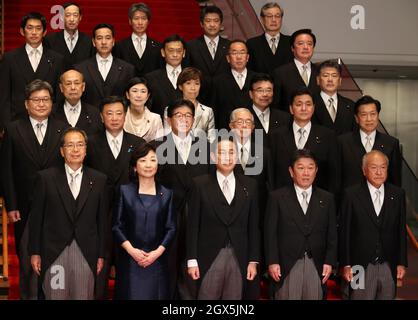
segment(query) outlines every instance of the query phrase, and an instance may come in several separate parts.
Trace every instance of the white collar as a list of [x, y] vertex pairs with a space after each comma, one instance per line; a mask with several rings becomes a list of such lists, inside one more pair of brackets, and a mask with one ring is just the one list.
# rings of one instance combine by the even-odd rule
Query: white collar
[[107, 60], [108, 66], [108, 70], [109, 68], [109, 67], [112, 63], [113, 61], [113, 57], [111, 53], [109, 55], [107, 58], [102, 58], [97, 52], [96, 55], [96, 59], [99, 66], [100, 64], [100, 62], [104, 60]]
[[214, 38], [213, 40], [211, 39], [206, 35], [204, 35], [204, 38], [206, 43], [209, 48], [210, 46], [209, 42], [210, 43], [212, 41], [214, 41], [216, 46], [217, 47], [219, 40], [219, 35]]
[[323, 91], [321, 91], [320, 94], [322, 98], [325, 103], [326, 106], [328, 106], [328, 101], [331, 97], [333, 99], [335, 107], [337, 104], [338, 99], [337, 92], [335, 93], [331, 96], [330, 96], [326, 93]]
[[[265, 35], [266, 39], [270, 46], [271, 40], [273, 37], [274, 36], [269, 35], [271, 34], [265, 33]], [[281, 32], [277, 33], [274, 37], [275, 38], [277, 39], [276, 44], [277, 46], [278, 44], [278, 43], [280, 40], [280, 33]]]
[[[304, 64], [295, 58], [294, 57], [294, 61], [298, 69], [302, 71], [305, 64]], [[307, 71], [310, 71], [311, 69], [311, 61], [310, 61], [306, 64], [307, 68]]]
[[239, 137], [237, 137], [237, 145], [238, 149], [237, 147], [239, 154], [241, 149], [244, 146], [248, 153], [249, 153], [251, 149], [251, 139], [252, 138], [248, 137], [247, 141], [243, 144], [242, 145]]
[[180, 74], [182, 70], [181, 64], [176, 67], [174, 67], [168, 64], [166, 64], [166, 70], [168, 75], [169, 73], [170, 77], [173, 70], [179, 71], [178, 72], [178, 74]]
[[[69, 41], [69, 40], [71, 36], [64, 28], [63, 32], [64, 30], [64, 39]], [[79, 36], [78, 30], [76, 30], [73, 36], [73, 41], [76, 41], [78, 38], [78, 34]]]
[[36, 126], [38, 123], [42, 123], [44, 128], [46, 128], [48, 123], [48, 118], [45, 119], [41, 121], [39, 121], [29, 116], [30, 121], [33, 128], [36, 128]]
[[74, 106], [70, 104], [66, 99], [64, 103], [64, 108], [68, 110], [69, 111], [71, 110], [69, 109], [76, 108], [77, 112], [80, 112], [81, 110], [81, 100], [78, 101]]
[[111, 133], [106, 130], [106, 136], [110, 146], [113, 139], [116, 139], [118, 142], [119, 148], [122, 144], [124, 131], [122, 129], [121, 131], [115, 138]]
[[227, 179], [228, 181], [229, 186], [231, 186], [231, 183], [234, 183], [235, 181], [234, 171], [233, 171], [227, 176], [225, 176], [217, 170], [216, 169], [216, 174], [219, 185], [223, 186], [222, 185], [224, 180]]
[[360, 129], [359, 132], [360, 130], [360, 135], [362, 143], [364, 141], [365, 141], [367, 136], [370, 136], [372, 141], [374, 141], [376, 136], [376, 130], [375, 130], [369, 135], [367, 135], [364, 131]]
[[42, 43], [36, 48], [34, 48], [28, 44], [26, 42], [25, 47], [25, 49], [28, 55], [30, 55], [33, 49], [37, 49], [40, 55], [41, 57], [43, 53], [43, 47]]
[[231, 71], [235, 79], [237, 79], [238, 75], [241, 74], [243, 77], [243, 79], [245, 79], [247, 75], [247, 68], [246, 68], [240, 73], [239, 72], [234, 69], [231, 68]]
[[80, 175], [83, 171], [83, 166], [79, 166], [81, 167], [79, 168], [75, 171], [70, 168], [67, 163], [64, 164], [65, 168], [65, 169], [67, 176], [70, 176], [74, 174], [78, 174]]
[[[296, 134], [301, 127], [300, 127], [294, 120], [292, 125], [295, 136], [296, 136]], [[311, 130], [312, 125], [311, 120], [310, 122], [306, 124], [303, 128], [306, 130], [307, 134], [309, 134]]]
[[190, 131], [184, 139], [182, 139], [178, 136], [172, 132], [171, 133], [174, 141], [176, 145], [178, 145], [182, 142], [187, 144], [191, 144], [192, 140], [192, 131]]
[[[372, 197], [372, 201], [373, 200], [375, 199], [373, 198], [377, 190], [380, 191], [380, 196], [383, 196], [384, 194], [384, 183], [378, 188], [374, 187], [368, 180], [367, 182], [368, 188]], [[382, 197], [381, 199], [383, 199]]]
[[136, 39], [139, 38], [143, 40], [144, 42], [145, 44], [147, 40], [147, 36], [145, 32], [142, 36], [139, 36], [134, 33], [132, 33], [131, 38], [133, 43], [136, 44]]
[[253, 106], [252, 107], [257, 116], [257, 117], [261, 117], [259, 116], [263, 113], [266, 117], [267, 115], [267, 119], [264, 120], [268, 120], [269, 119], [270, 111], [270, 107], [268, 107], [263, 111], [262, 111], [257, 107], [253, 104]]

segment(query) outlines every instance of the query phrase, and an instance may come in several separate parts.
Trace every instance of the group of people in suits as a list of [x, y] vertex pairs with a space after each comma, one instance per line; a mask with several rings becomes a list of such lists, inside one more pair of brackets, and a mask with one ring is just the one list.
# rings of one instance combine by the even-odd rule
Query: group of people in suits
[[15, 235], [20, 264], [20, 290], [22, 299], [106, 299], [108, 279], [112, 264], [116, 264], [116, 299], [257, 299], [260, 294], [260, 282], [269, 280], [272, 299], [324, 299], [327, 279], [339, 264], [344, 281], [353, 281], [353, 266], [363, 266], [366, 273], [366, 289], [351, 290], [350, 296], [357, 299], [394, 298], [396, 280], [404, 277], [407, 264], [405, 226], [405, 195], [401, 188], [401, 157], [398, 139], [377, 131], [381, 106], [378, 100], [367, 95], [354, 102], [337, 93], [342, 79], [340, 65], [331, 59], [318, 66], [312, 62], [316, 38], [310, 29], [301, 29], [288, 36], [280, 33], [284, 12], [277, 3], [266, 3], [259, 15], [266, 32], [252, 39], [228, 41], [220, 36], [223, 14], [217, 6], [203, 7], [199, 18], [204, 35], [186, 43], [180, 35], [170, 35], [161, 44], [146, 34], [152, 13], [145, 3], [134, 3], [127, 12], [133, 35], [116, 43], [114, 26], [106, 23], [95, 25], [91, 38], [77, 29], [83, 14], [77, 3], [65, 3], [64, 8], [64, 30], [46, 36], [46, 19], [34, 11], [23, 18], [20, 30], [26, 45], [5, 54], [0, 63], [1, 128], [5, 130], [1, 150], [2, 189], [10, 221], [15, 223]]

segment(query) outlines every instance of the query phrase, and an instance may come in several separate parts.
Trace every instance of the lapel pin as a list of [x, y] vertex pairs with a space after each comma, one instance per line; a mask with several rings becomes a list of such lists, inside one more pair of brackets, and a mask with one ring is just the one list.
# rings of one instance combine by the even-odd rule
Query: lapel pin
[[316, 143], [319, 144], [321, 143], [320, 137], [316, 136], [315, 139], [316, 139]]
[[128, 149], [128, 153], [132, 152], [133, 150], [133, 145], [130, 145]]
[[243, 189], [246, 196], [247, 198], [248, 196], [248, 192], [246, 187], [244, 185]]
[[90, 189], [92, 189], [93, 185], [93, 181], [91, 179], [89, 182]]
[[389, 199], [394, 200], [394, 197], [392, 196], [389, 197], [391, 198]]
[[121, 65], [120, 67], [119, 65], [118, 70], [121, 71], [122, 69]]

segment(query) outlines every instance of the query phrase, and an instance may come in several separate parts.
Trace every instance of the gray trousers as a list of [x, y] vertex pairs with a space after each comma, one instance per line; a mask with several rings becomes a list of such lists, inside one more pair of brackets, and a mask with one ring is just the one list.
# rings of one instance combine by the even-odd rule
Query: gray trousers
[[351, 290], [350, 299], [355, 300], [391, 300], [395, 298], [395, 284], [392, 275], [391, 270], [387, 262], [381, 264], [368, 264], [368, 265], [365, 271], [365, 285], [364, 289], [356, 289]]
[[93, 273], [83, 255], [76, 241], [74, 239], [71, 244], [67, 246], [46, 272], [43, 284], [43, 291], [47, 300], [90, 300], [94, 299], [94, 290], [95, 278]]
[[284, 281], [283, 285], [277, 290], [274, 296], [276, 300], [321, 300], [323, 296], [323, 292], [320, 279], [316, 268], [312, 259], [305, 256], [301, 259], [297, 260], [297, 261], [283, 281]]
[[38, 277], [33, 270], [31, 265], [30, 258], [28, 250], [29, 238], [29, 222], [27, 222], [22, 235], [20, 242], [20, 247], [18, 256], [19, 260], [19, 287], [20, 299], [25, 300], [38, 300]]
[[200, 288], [198, 295], [198, 300], [242, 300], [242, 289], [243, 287], [241, 271], [232, 247], [228, 247], [221, 249], [203, 279]]

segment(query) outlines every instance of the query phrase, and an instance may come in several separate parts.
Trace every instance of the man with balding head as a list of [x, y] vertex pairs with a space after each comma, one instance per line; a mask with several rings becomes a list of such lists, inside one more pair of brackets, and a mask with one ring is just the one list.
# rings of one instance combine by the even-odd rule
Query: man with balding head
[[64, 122], [73, 127], [76, 127], [85, 131], [88, 136], [90, 136], [100, 132], [103, 128], [100, 118], [100, 114], [98, 108], [81, 101], [81, 97], [85, 89], [85, 82], [82, 73], [74, 69], [70, 69], [62, 74], [60, 78], [59, 88], [65, 99], [63, 103], [56, 104], [54, 108], [54, 116]]
[[[406, 225], [405, 194], [404, 190], [387, 182], [389, 161], [385, 154], [377, 150], [373, 150], [363, 156], [362, 163], [362, 168], [366, 181], [346, 189], [341, 208], [340, 239], [340, 264], [343, 268], [343, 279], [351, 283], [350, 298], [356, 300], [383, 300], [394, 299], [396, 294], [396, 280], [402, 280], [405, 275], [407, 264], [406, 239]], [[359, 274], [360, 277], [365, 276], [364, 288], [355, 286], [356, 280], [353, 281], [353, 267], [364, 269], [366, 274]]]

